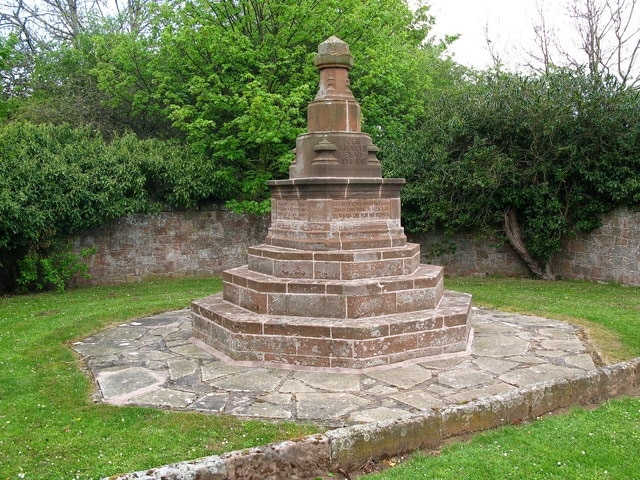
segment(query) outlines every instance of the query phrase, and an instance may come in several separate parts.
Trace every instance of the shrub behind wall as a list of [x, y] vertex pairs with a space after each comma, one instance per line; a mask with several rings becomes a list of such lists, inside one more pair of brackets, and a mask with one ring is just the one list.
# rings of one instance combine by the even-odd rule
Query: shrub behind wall
[[67, 235], [76, 231], [91, 228], [111, 220], [135, 213], [159, 211], [162, 204], [168, 203], [176, 207], [193, 207], [203, 200], [227, 199], [233, 194], [235, 185], [224, 170], [217, 170], [212, 162], [186, 147], [160, 140], [140, 140], [131, 134], [115, 138], [109, 142], [91, 128], [74, 129], [68, 126], [38, 125], [27, 123], [7, 123], [0, 128], [0, 291], [11, 291], [18, 287], [28, 288], [65, 287], [57, 280], [67, 267], [52, 270], [52, 266], [63, 264], [54, 260], [63, 254], [61, 241]]

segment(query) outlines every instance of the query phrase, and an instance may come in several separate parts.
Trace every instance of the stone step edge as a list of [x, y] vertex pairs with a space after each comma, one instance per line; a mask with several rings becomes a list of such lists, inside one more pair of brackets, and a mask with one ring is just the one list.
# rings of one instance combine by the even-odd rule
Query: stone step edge
[[420, 252], [420, 245], [415, 243], [408, 243], [404, 245], [396, 247], [386, 247], [352, 250], [330, 250], [326, 251], [304, 250], [276, 246], [264, 244], [248, 247], [248, 253], [257, 256], [277, 260], [305, 260], [347, 262], [365, 262], [403, 258], [408, 258]]
[[[192, 480], [203, 478], [210, 480], [223, 480], [229, 478], [249, 480], [300, 478], [313, 478], [343, 469], [348, 472], [358, 468], [368, 461], [391, 457], [417, 450], [439, 447], [448, 439], [505, 425], [535, 420], [542, 415], [573, 406], [590, 406], [600, 404], [611, 398], [640, 395], [640, 357], [631, 360], [600, 368], [560, 380], [529, 385], [507, 393], [486, 397], [437, 411], [422, 412], [393, 420], [382, 421], [331, 430], [324, 434], [311, 435], [298, 440], [286, 441], [168, 465], [137, 472], [106, 477], [102, 480]], [[274, 464], [281, 467], [274, 477]]]
[[[345, 279], [326, 278], [328, 279], [308, 278], [278, 277], [249, 269], [248, 264], [223, 271], [223, 281], [245, 287], [250, 287], [250, 282], [256, 286], [255, 290], [262, 291], [273, 291], [261, 286], [270, 284], [302, 286], [325, 285], [335, 290], [353, 287], [363, 287], [369, 285], [378, 286], [381, 291], [387, 286], [392, 287], [398, 284], [405, 285], [400, 289], [407, 290], [418, 288], [433, 288], [443, 281], [443, 267], [421, 264], [413, 273], [400, 275]], [[320, 292], [320, 294], [332, 293], [334, 292]]]
[[345, 177], [332, 177], [322, 176], [320, 177], [297, 177], [293, 178], [267, 181], [267, 185], [282, 186], [294, 185], [298, 186], [333, 185], [368, 185], [372, 184], [384, 186], [403, 186], [407, 181], [403, 178], [360, 177], [355, 176]]
[[[216, 319], [206, 315], [205, 312], [221, 306], [220, 314], [232, 316], [237, 319], [239, 323], [264, 323], [285, 324], [289, 323], [299, 328], [310, 327], [339, 327], [343, 330], [351, 328], [358, 329], [368, 328], [393, 323], [395, 319], [405, 319], [408, 324], [424, 319], [446, 317], [451, 318], [468, 317], [471, 305], [471, 296], [468, 294], [444, 290], [439, 306], [434, 309], [385, 315], [349, 319], [317, 316], [313, 317], [305, 317], [259, 314], [243, 308], [223, 299], [222, 293], [216, 294], [193, 301], [191, 311], [210, 321], [216, 322]], [[446, 325], [448, 327], [461, 325], [460, 321]]]

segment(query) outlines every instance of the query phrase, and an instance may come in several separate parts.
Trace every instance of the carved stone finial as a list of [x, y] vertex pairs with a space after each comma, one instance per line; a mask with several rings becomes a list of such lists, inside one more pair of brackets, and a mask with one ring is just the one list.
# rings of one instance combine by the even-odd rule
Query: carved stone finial
[[350, 69], [353, 65], [353, 58], [350, 53], [348, 44], [335, 36], [331, 36], [319, 45], [318, 50], [314, 63], [319, 68], [325, 65], [342, 65]]
[[370, 137], [361, 131], [361, 108], [350, 89], [349, 72], [354, 62], [348, 44], [333, 35], [318, 46], [318, 53], [314, 62], [319, 71], [319, 90], [314, 100], [309, 104], [307, 112], [307, 133], [298, 137], [296, 144], [296, 159], [290, 168], [290, 178], [313, 177], [350, 177], [381, 178], [381, 167], [376, 155], [377, 148], [373, 145]]
[[353, 58], [350, 53], [348, 44], [333, 35], [318, 46], [318, 53], [314, 62], [319, 71], [319, 88], [314, 101], [309, 107], [308, 114], [308, 132], [338, 131], [359, 132], [361, 119], [360, 108], [349, 87], [350, 83], [348, 73], [353, 64]]

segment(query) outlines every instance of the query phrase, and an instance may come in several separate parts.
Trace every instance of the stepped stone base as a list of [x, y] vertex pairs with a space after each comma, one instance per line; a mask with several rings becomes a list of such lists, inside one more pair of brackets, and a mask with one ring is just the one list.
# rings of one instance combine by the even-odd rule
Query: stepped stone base
[[248, 249], [248, 265], [224, 271], [224, 293], [193, 302], [193, 336], [215, 352], [220, 358], [233, 363], [298, 368], [361, 370], [383, 368], [396, 364], [430, 357], [457, 354], [468, 351], [471, 335], [469, 323], [471, 299], [469, 295], [443, 292], [443, 267], [420, 264], [420, 245], [407, 243], [400, 221], [400, 188], [405, 181], [397, 179], [340, 178], [306, 178], [269, 182], [272, 193], [272, 223], [264, 243]]
[[356, 372], [363, 369], [375, 369], [422, 358], [454, 354], [468, 351], [472, 337], [469, 323], [471, 295], [445, 291], [437, 307], [425, 310], [353, 319], [307, 316], [261, 315], [224, 300], [221, 293], [192, 302], [193, 335], [206, 344], [222, 359], [240, 365], [257, 364], [267, 367], [287, 368], [310, 367], [317, 369], [345, 369]]

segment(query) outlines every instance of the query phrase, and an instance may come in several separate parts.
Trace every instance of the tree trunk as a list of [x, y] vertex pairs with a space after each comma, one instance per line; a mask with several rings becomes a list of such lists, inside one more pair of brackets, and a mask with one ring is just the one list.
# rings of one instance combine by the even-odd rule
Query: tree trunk
[[547, 263], [543, 268], [537, 260], [531, 255], [523, 241], [516, 213], [514, 208], [509, 208], [504, 217], [504, 230], [508, 240], [520, 257], [521, 257], [535, 277], [544, 280], [555, 280], [555, 276], [551, 270], [550, 263]]

